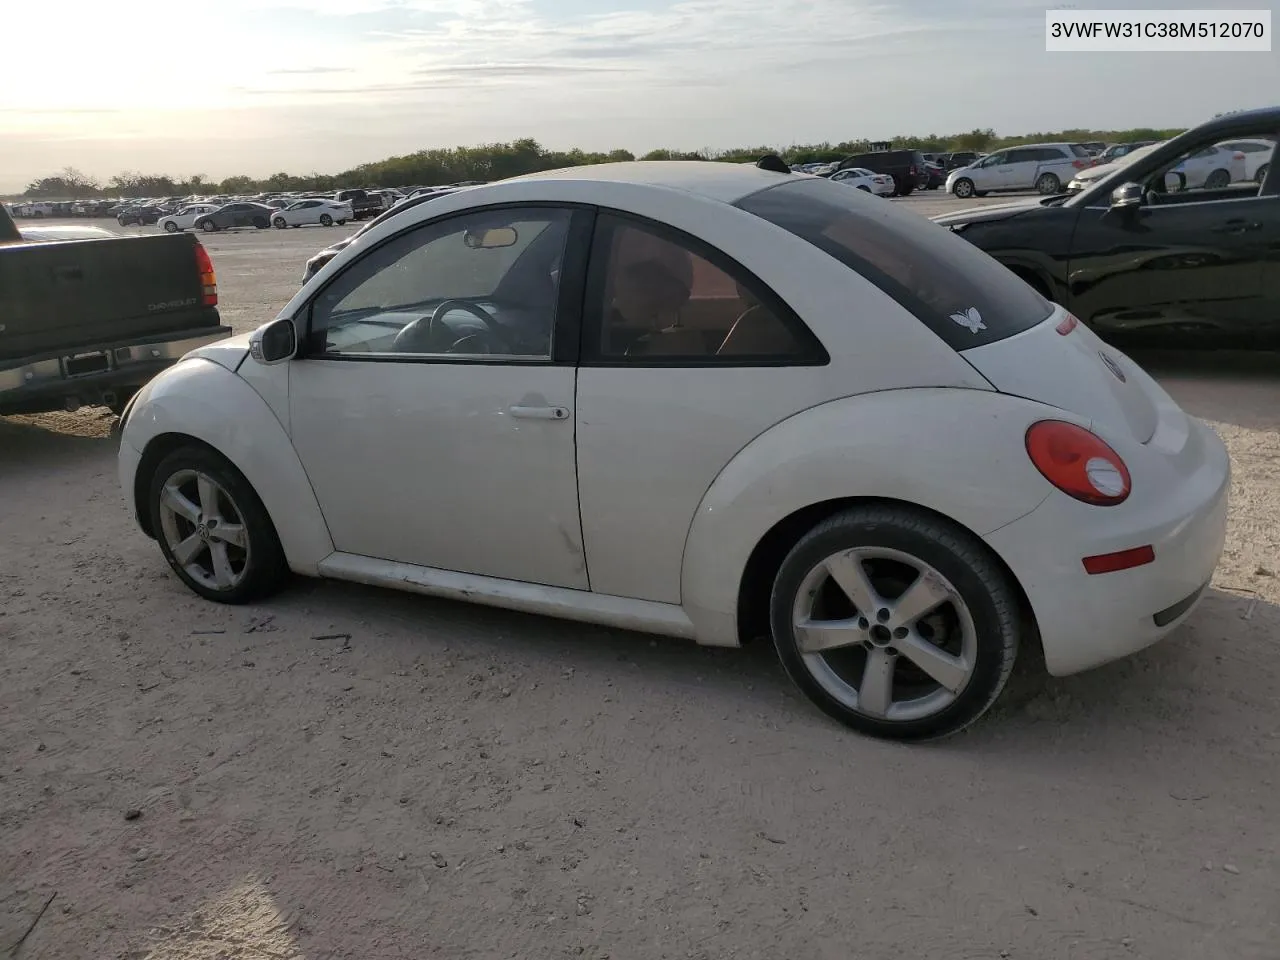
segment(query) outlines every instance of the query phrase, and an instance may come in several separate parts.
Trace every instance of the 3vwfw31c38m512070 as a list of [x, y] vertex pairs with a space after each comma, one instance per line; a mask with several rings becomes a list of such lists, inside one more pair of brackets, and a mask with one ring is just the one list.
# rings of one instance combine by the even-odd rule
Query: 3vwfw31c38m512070
[[730, 646], [767, 632], [794, 682], [823, 710], [867, 734], [915, 740], [955, 732], [978, 718], [1000, 694], [1020, 649], [1040, 643], [1050, 673], [1069, 674], [1140, 650], [1181, 624], [1211, 577], [1223, 546], [1229, 462], [1218, 436], [1185, 413], [1135, 364], [964, 239], [870, 195], [825, 180], [724, 163], [643, 163], [574, 168], [469, 189], [405, 210], [366, 231], [317, 271], [274, 320], [254, 333], [203, 348], [150, 383], [123, 416], [120, 480], [141, 524], [188, 587], [211, 600], [239, 603], [275, 590], [289, 571], [411, 590]]

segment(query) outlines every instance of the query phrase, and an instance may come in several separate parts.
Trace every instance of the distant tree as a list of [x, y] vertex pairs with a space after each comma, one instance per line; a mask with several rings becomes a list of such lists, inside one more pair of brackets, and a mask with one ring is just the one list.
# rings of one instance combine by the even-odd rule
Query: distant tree
[[237, 175], [222, 180], [220, 186], [220, 192], [226, 194], [237, 194], [253, 192], [257, 189], [257, 181], [250, 177], [243, 175]]

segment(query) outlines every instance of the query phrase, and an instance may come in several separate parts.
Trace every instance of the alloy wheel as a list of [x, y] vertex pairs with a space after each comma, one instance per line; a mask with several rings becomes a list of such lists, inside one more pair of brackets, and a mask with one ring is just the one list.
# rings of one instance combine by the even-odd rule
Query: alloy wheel
[[929, 718], [950, 707], [972, 679], [977, 660], [977, 636], [972, 614], [956, 588], [932, 566], [904, 552], [886, 548], [861, 547], [831, 555], [808, 572], [796, 594], [792, 612], [795, 640], [806, 670], [825, 692], [846, 708], [878, 721], [914, 721]]
[[159, 509], [161, 532], [175, 561], [192, 579], [211, 590], [228, 591], [235, 589], [244, 579], [249, 568], [250, 540], [242, 512], [225, 488], [207, 474], [193, 469], [182, 469], [173, 473], [161, 487]]

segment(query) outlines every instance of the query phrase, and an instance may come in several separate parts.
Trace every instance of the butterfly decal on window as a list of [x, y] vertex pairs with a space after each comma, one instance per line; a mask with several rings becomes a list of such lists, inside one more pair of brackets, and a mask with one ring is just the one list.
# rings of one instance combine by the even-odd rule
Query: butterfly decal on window
[[986, 329], [986, 325], [977, 309], [973, 307], [969, 307], [966, 311], [954, 313], [949, 318], [959, 325], [964, 327], [974, 334]]

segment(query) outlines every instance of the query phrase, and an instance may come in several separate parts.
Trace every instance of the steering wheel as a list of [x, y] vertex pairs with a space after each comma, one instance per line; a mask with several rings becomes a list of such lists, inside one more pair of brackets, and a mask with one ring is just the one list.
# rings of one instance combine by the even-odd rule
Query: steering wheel
[[420, 317], [407, 324], [396, 336], [393, 341], [393, 350], [400, 352], [438, 352], [433, 349], [432, 340], [433, 334], [443, 323], [443, 318], [452, 310], [461, 310], [480, 320], [486, 326], [486, 333], [499, 344], [503, 343], [502, 331], [494, 319], [482, 308], [468, 301], [459, 299], [449, 299], [440, 303], [429, 317]]

